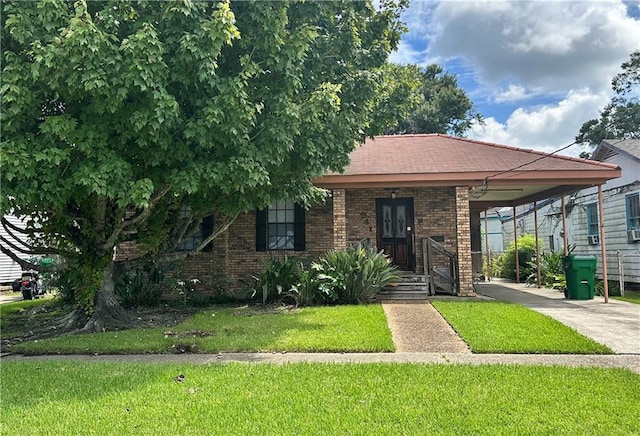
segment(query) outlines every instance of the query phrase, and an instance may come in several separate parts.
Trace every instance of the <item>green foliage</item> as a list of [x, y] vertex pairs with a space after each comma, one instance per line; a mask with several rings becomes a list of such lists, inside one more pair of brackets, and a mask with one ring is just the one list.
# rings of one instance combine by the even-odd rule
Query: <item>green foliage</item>
[[263, 268], [260, 274], [254, 278], [256, 281], [255, 295], [260, 297], [263, 304], [271, 303], [279, 300], [295, 286], [299, 285], [304, 267], [296, 257], [285, 255], [283, 259], [273, 256], [263, 262]]
[[384, 253], [357, 245], [342, 251], [331, 251], [317, 261], [310, 263], [285, 255], [283, 259], [272, 257], [264, 262], [264, 267], [261, 273], [255, 277], [256, 283], [253, 294], [260, 297], [263, 304], [291, 299], [297, 305], [305, 306], [321, 304], [360, 304], [369, 302], [378, 291], [398, 277], [395, 268]]
[[[519, 280], [523, 282], [533, 273], [535, 273], [535, 262], [536, 244], [534, 235], [527, 234], [518, 238], [518, 251], [519, 273]], [[500, 276], [507, 279], [516, 280], [515, 242], [511, 242], [509, 246], [501, 256], [500, 263], [501, 265]], [[534, 258], [534, 263], [532, 268], [531, 261]]]
[[153, 264], [149, 264], [122, 275], [116, 286], [116, 293], [124, 307], [156, 306], [161, 302], [163, 286], [165, 279], [165, 269], [161, 266]]
[[[562, 252], [551, 251], [542, 254], [540, 258], [540, 268], [541, 284], [548, 288], [562, 290], [566, 289], [566, 279], [563, 262], [564, 256]], [[527, 284], [533, 284], [537, 282], [537, 264], [534, 251], [533, 259], [529, 263], [528, 268], [532, 271], [527, 280]]]
[[316, 263], [312, 267], [317, 270], [320, 283], [319, 287], [328, 298], [340, 304], [360, 304], [369, 302], [380, 289], [398, 278], [397, 271], [382, 251], [378, 252], [374, 249], [364, 247], [357, 245], [342, 251], [330, 251]]
[[242, 2], [76, 1], [53, 0], [38, 2], [6, 1], [1, 3], [1, 104], [2, 192], [0, 212], [27, 218], [35, 253], [53, 250], [79, 267], [90, 284], [72, 294], [90, 312], [106, 259], [110, 261], [119, 242], [141, 240], [150, 257], [157, 259], [172, 252], [204, 216], [214, 214], [221, 229], [239, 214], [284, 198], [308, 205], [322, 195], [309, 181], [331, 170], [340, 171], [348, 162], [348, 155], [365, 136], [381, 133], [384, 127], [376, 122], [380, 96], [387, 92], [381, 71], [390, 52], [397, 47], [404, 28], [398, 18], [406, 4], [404, 0], [377, 2]]
[[[475, 110], [472, 102], [464, 90], [459, 87], [455, 76], [447, 73], [438, 65], [432, 64], [423, 69], [413, 65], [404, 66], [394, 65], [390, 73], [393, 79], [388, 82], [404, 84], [405, 89], [412, 85], [415, 90], [411, 96], [405, 99], [407, 108], [410, 112], [400, 119], [397, 125], [387, 129], [387, 133], [398, 134], [438, 133], [462, 136], [469, 130], [473, 123], [483, 123], [483, 117]], [[404, 89], [398, 86], [399, 91]]]
[[576, 142], [598, 146], [603, 139], [640, 138], [640, 103], [638, 99], [638, 92], [640, 85], [640, 49], [631, 53], [630, 60], [621, 65], [622, 71], [612, 79], [612, 88], [616, 95], [611, 100], [601, 111], [599, 119], [592, 119], [583, 124], [576, 138]]
[[63, 303], [74, 304], [82, 309], [89, 314], [93, 311], [95, 295], [101, 285], [103, 276], [103, 272], [99, 265], [91, 264], [87, 262], [77, 265], [68, 261], [59, 263], [57, 273], [52, 278], [50, 286], [57, 289], [57, 292]]

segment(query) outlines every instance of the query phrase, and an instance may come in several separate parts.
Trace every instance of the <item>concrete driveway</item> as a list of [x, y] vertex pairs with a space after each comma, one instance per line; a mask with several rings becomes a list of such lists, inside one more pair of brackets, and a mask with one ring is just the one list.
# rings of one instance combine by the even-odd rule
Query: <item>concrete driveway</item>
[[596, 296], [593, 300], [567, 300], [560, 291], [544, 288], [538, 288], [497, 280], [487, 283], [480, 283], [476, 288], [480, 294], [499, 300], [508, 301], [518, 303], [551, 317], [574, 329], [583, 335], [609, 347], [619, 354], [640, 354], [640, 305], [611, 299], [608, 303], [604, 303], [604, 298]]
[[0, 295], [0, 304], [9, 303], [9, 302], [18, 301], [22, 300], [23, 298], [21, 294], [15, 293], [8, 291], [10, 292], [1, 292]]

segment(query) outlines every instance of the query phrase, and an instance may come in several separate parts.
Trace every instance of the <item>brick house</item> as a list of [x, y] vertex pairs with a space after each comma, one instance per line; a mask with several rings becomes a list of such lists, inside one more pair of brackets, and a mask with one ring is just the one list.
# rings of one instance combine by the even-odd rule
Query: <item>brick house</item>
[[229, 228], [216, 239], [212, 250], [189, 258], [184, 265], [190, 277], [197, 277], [205, 283], [221, 280], [227, 285], [241, 287], [242, 280], [260, 271], [264, 260], [274, 255], [294, 254], [305, 257], [318, 257], [332, 249], [344, 249], [350, 244], [366, 241], [369, 245], [385, 251], [401, 270], [424, 274], [427, 263], [427, 241], [435, 241], [455, 256], [456, 295], [473, 295], [473, 275], [472, 252], [481, 250], [480, 213], [491, 207], [519, 205], [590, 186], [600, 185], [621, 175], [620, 168], [614, 165], [437, 134], [384, 136], [370, 139], [351, 153], [351, 165], [342, 173], [329, 173], [315, 180], [313, 184], [332, 192], [326, 202], [304, 210], [287, 201], [281, 201], [264, 210], [241, 214]]

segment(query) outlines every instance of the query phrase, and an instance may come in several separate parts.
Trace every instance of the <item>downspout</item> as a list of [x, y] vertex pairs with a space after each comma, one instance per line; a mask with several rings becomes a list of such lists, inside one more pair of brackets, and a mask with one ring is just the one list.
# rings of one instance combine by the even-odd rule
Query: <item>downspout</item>
[[564, 256], [567, 256], [569, 254], [568, 249], [568, 237], [566, 229], [566, 219], [565, 202], [564, 195], [561, 195], [561, 199], [562, 219], [563, 244], [564, 248], [563, 250], [564, 252]]
[[516, 279], [516, 283], [518, 284], [520, 283], [519, 276], [519, 257], [518, 246], [517, 227], [516, 208], [517, 207], [513, 206], [513, 211], [514, 233], [514, 241], [515, 257]]
[[489, 242], [488, 233], [488, 210], [485, 210], [485, 218], [484, 222], [485, 228], [485, 249], [487, 261], [487, 273], [486, 275], [487, 281], [491, 281], [491, 262]]
[[537, 202], [533, 202], [534, 210], [534, 223], [535, 231], [536, 253], [536, 257], [537, 279], [537, 288], [541, 288], [541, 276], [540, 253], [539, 245], [538, 228], [538, 221]]
[[602, 263], [603, 273], [604, 297], [604, 302], [608, 303], [609, 299], [608, 288], [607, 263], [606, 254], [606, 245], [604, 227], [604, 209], [603, 204], [602, 185], [598, 185], [598, 193], [599, 215], [599, 225], [601, 248]]

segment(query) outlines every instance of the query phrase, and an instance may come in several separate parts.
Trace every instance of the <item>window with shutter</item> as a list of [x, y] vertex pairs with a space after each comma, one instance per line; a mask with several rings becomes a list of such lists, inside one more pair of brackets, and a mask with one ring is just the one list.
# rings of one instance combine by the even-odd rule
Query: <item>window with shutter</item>
[[290, 201], [277, 201], [267, 208], [256, 211], [256, 251], [289, 250], [301, 251], [305, 250], [305, 210], [301, 207]]

